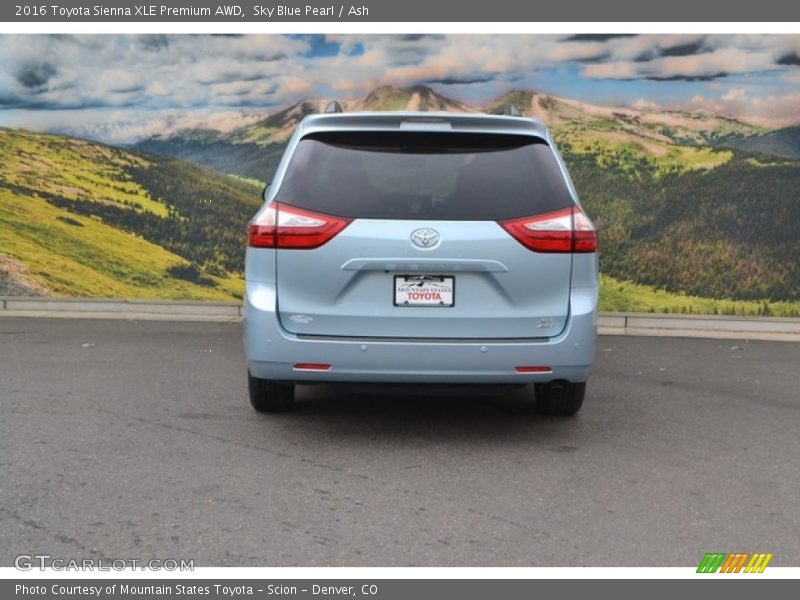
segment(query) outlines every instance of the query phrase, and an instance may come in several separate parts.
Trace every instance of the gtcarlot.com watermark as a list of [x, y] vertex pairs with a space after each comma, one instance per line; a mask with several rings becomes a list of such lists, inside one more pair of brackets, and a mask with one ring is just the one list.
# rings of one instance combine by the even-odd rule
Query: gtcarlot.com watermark
[[22, 571], [41, 570], [68, 571], [123, 571], [127, 570], [178, 571], [194, 571], [194, 559], [152, 558], [148, 559], [132, 558], [67, 558], [57, 557], [47, 554], [20, 554], [15, 557], [14, 564], [15, 568]]

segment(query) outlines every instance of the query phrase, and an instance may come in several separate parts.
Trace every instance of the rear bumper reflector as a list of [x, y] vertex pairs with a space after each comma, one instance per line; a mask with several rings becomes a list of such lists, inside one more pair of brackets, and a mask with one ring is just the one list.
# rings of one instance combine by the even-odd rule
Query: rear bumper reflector
[[551, 367], [547, 366], [515, 366], [515, 371], [519, 373], [545, 373], [552, 372]]
[[293, 366], [293, 370], [327, 371], [331, 370], [331, 364], [315, 363], [298, 363]]

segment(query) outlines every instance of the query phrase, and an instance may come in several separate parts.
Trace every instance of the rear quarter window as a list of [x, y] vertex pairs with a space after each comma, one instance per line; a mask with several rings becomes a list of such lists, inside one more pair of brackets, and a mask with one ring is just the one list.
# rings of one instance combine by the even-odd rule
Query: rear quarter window
[[326, 132], [306, 136], [298, 144], [276, 197], [280, 202], [314, 211], [351, 218], [461, 220], [505, 220], [557, 210], [573, 204], [568, 188], [552, 150], [543, 139], [529, 136], [455, 133], [374, 132]]

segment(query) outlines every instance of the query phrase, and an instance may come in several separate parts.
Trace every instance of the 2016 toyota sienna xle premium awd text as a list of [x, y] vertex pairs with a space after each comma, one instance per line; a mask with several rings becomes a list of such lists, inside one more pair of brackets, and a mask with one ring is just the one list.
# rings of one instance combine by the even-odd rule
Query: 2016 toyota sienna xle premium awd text
[[322, 382], [362, 382], [456, 384], [533, 384], [536, 408], [547, 414], [573, 414], [580, 409], [595, 355], [598, 290], [597, 233], [584, 211], [548, 130], [537, 120], [517, 116], [412, 112], [348, 113], [308, 115], [294, 132], [261, 208], [249, 224], [244, 331], [251, 403], [258, 412], [287, 409], [293, 401], [295, 384]]

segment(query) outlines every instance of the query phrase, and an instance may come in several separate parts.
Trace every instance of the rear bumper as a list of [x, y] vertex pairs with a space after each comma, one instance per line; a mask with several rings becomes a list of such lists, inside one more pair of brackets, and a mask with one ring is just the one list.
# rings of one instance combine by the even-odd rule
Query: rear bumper
[[[560, 379], [576, 382], [584, 381], [589, 377], [594, 359], [597, 327], [597, 287], [574, 288], [571, 295], [571, 314], [566, 327], [559, 336], [542, 341], [440, 341], [356, 339], [301, 337], [283, 330], [276, 314], [275, 284], [247, 281], [244, 308], [244, 346], [249, 370], [255, 377], [274, 380], [305, 382], [463, 383], [518, 383], [550, 381]], [[329, 371], [298, 370], [293, 367], [299, 363], [319, 363], [332, 365]], [[551, 371], [544, 373], [518, 373], [515, 366], [549, 366]]]

